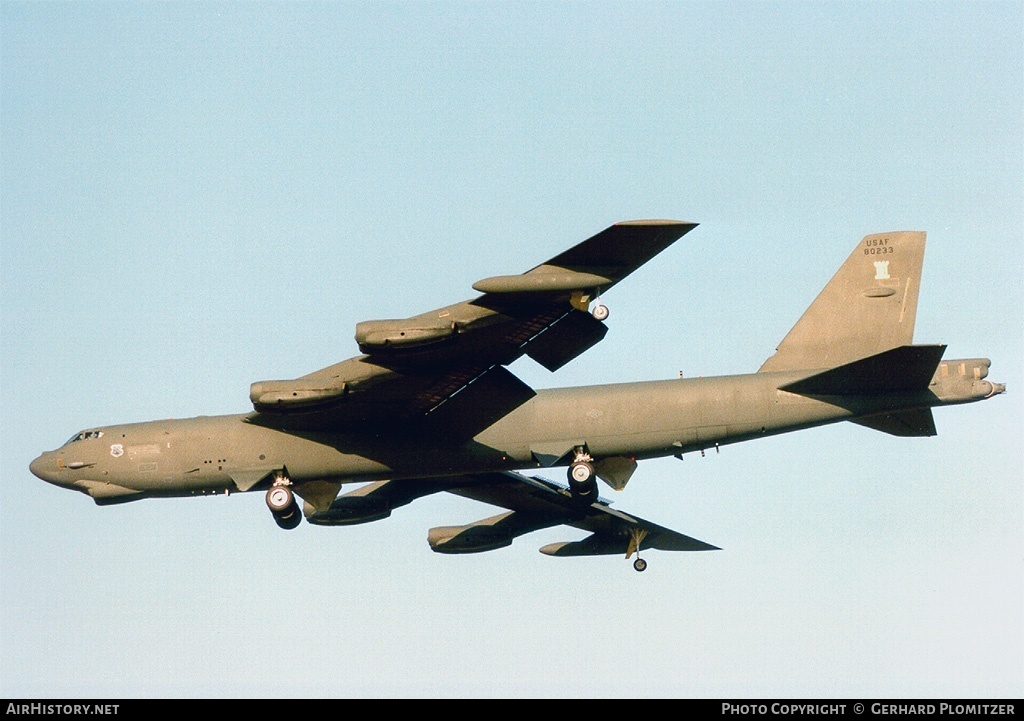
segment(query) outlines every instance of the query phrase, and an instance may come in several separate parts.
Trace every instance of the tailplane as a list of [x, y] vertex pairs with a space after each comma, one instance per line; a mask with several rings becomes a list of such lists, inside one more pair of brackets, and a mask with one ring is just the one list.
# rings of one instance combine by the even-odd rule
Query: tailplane
[[775, 354], [766, 360], [758, 372], [831, 368], [912, 343], [926, 236], [925, 232], [906, 231], [869, 235], [863, 239], [780, 344]]
[[945, 345], [902, 346], [835, 367], [788, 384], [780, 386], [780, 390], [803, 395], [836, 396], [860, 396], [881, 394], [908, 393], [927, 390], [935, 374], [945, 350]]
[[[829, 396], [842, 406], [844, 396], [861, 399], [892, 394], [914, 394], [928, 390], [935, 376], [945, 349], [945, 345], [931, 345], [915, 346], [902, 346], [826, 370], [794, 382], [780, 386], [780, 390], [807, 396]], [[852, 419], [854, 423], [896, 436], [935, 436], [937, 430], [929, 407], [912, 407], [903, 409], [889, 410]]]
[[931, 437], [937, 435], [934, 419], [930, 408], [918, 408], [885, 413], [854, 419], [850, 422], [875, 430], [901, 437]]

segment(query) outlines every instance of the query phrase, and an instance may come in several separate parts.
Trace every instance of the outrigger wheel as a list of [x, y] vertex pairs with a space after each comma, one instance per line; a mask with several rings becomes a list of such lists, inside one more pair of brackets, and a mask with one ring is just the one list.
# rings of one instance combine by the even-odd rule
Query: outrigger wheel
[[638, 527], [634, 527], [630, 529], [630, 537], [626, 553], [627, 559], [635, 553], [636, 558], [633, 563], [633, 568], [638, 572], [644, 572], [647, 568], [648, 563], [639, 556], [640, 548], [641, 544], [648, 534], [648, 530]]

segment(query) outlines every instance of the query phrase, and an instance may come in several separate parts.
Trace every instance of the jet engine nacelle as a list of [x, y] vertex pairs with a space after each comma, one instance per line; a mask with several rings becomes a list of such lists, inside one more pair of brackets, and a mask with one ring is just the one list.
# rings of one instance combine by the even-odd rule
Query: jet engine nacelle
[[389, 480], [370, 483], [334, 499], [328, 508], [318, 511], [306, 504], [306, 517], [309, 522], [318, 525], [352, 525], [379, 520], [389, 517], [394, 509], [404, 506], [418, 498], [445, 490], [451, 485], [443, 482], [435, 483], [423, 479], [411, 482]]
[[435, 527], [428, 532], [428, 542], [432, 550], [439, 553], [454, 554], [463, 554], [483, 552], [511, 545], [514, 537], [501, 530], [478, 524], [471, 524], [464, 526]]
[[327, 526], [353, 525], [385, 519], [391, 515], [392, 507], [389, 503], [365, 498], [347, 498], [343, 497], [335, 500], [329, 509], [307, 515], [307, 521], [313, 524]]
[[319, 405], [335, 401], [346, 393], [346, 384], [334, 382], [333, 379], [297, 379], [282, 381], [261, 381], [250, 385], [250, 397], [255, 409], [261, 412], [285, 411]]
[[456, 332], [452, 323], [423, 322], [422, 320], [410, 319], [408, 320], [381, 320], [361, 322], [357, 324], [355, 338], [361, 351], [365, 353], [378, 352], [389, 349], [395, 350], [432, 344], [448, 339]]
[[432, 528], [428, 533], [428, 542], [432, 550], [440, 553], [457, 554], [482, 552], [509, 546], [515, 538], [553, 524], [545, 520], [540, 520], [535, 516], [511, 511], [463, 526], [452, 526]]

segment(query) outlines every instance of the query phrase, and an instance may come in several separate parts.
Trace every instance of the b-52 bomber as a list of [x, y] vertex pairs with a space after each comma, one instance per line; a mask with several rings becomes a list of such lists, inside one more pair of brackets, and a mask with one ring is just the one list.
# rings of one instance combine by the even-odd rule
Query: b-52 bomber
[[[429, 547], [440, 553], [474, 553], [509, 546], [517, 536], [564, 524], [590, 533], [582, 540], [548, 544], [539, 550], [551, 556], [623, 555], [643, 571], [642, 550], [700, 551], [716, 547], [616, 509], [598, 495], [597, 478], [621, 491], [643, 459], [672, 456], [846, 420], [896, 436], [930, 436], [936, 433], [931, 408], [981, 400], [1005, 392], [1005, 386], [988, 381], [989, 359], [942, 360], [945, 345], [912, 345], [925, 242], [924, 232], [892, 232], [866, 236], [756, 374], [533, 390], [505, 367], [525, 355], [554, 372], [605, 338], [609, 311], [598, 298], [696, 226], [687, 222], [652, 220], [618, 223], [524, 273], [485, 278], [472, 285], [478, 297], [403, 320], [380, 320], [357, 323], [355, 336], [361, 355], [293, 380], [260, 381], [250, 386], [251, 413], [90, 428], [31, 462], [30, 471], [47, 482], [85, 493], [101, 506], [149, 498], [261, 491], [277, 524], [290, 530], [303, 521], [331, 527], [380, 520], [415, 499], [442, 491], [501, 507], [504, 512], [468, 525], [431, 528]], [[557, 466], [567, 467], [567, 486], [523, 472]], [[343, 484], [361, 485], [339, 497]]]

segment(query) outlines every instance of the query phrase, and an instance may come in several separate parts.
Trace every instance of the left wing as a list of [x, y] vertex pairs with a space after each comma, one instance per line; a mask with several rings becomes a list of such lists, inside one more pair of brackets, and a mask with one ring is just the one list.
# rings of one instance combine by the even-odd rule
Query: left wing
[[608, 330], [603, 322], [587, 311], [591, 302], [696, 226], [675, 221], [635, 221], [616, 224], [525, 273], [484, 279], [472, 285], [482, 296], [403, 320], [381, 320], [358, 323], [355, 335], [361, 355], [294, 380], [253, 383], [249, 392], [255, 410], [248, 421], [277, 428], [313, 431], [364, 430], [375, 425], [421, 422], [429, 416], [443, 427], [446, 437], [470, 437], [533, 396], [535, 392], [503, 368], [525, 354], [553, 372], [600, 341]]
[[507, 509], [507, 512], [466, 525], [431, 528], [427, 540], [435, 552], [454, 554], [482, 552], [508, 546], [516, 537], [548, 527], [566, 525], [590, 532], [590, 536], [580, 541], [549, 544], [539, 550], [551, 556], [580, 556], [623, 554], [627, 558], [641, 550], [652, 549], [679, 551], [719, 550], [711, 545], [632, 515], [611, 508], [608, 502], [601, 500], [582, 506], [566, 487], [548, 480], [511, 472], [474, 474], [436, 479], [410, 479], [372, 483], [337, 498], [325, 512], [306, 506], [307, 521], [321, 525], [347, 525], [378, 520], [388, 517], [392, 510], [423, 496], [444, 491]]

